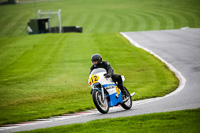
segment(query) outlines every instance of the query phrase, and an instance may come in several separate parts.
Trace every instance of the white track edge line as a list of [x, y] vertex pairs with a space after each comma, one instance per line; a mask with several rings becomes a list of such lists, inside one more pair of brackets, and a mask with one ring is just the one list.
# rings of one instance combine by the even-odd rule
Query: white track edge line
[[167, 65], [170, 70], [174, 72], [176, 76], [179, 80], [179, 84], [178, 88], [174, 91], [162, 97], [153, 98], [149, 99], [147, 99], [144, 101], [135, 105], [133, 106], [135, 106], [151, 102], [165, 98], [173, 95], [181, 91], [181, 89], [182, 91], [185, 85], [186, 81], [186, 80], [182, 74], [173, 66], [169, 63], [163, 59], [163, 58], [156, 54], [152, 51], [140, 45], [136, 42], [134, 41], [128, 36], [124, 33], [122, 32], [120, 32], [121, 35], [127, 39], [130, 43], [136, 47], [140, 48], [148, 52], [153, 55]]

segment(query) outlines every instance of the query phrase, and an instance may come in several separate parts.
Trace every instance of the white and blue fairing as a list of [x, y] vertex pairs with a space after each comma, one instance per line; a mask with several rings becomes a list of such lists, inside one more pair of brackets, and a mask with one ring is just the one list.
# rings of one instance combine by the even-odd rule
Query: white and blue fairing
[[115, 89], [117, 85], [115, 84], [107, 84], [103, 85], [109, 94], [109, 95], [106, 96], [110, 98], [109, 104], [109, 108], [110, 107], [117, 105], [118, 105], [118, 104], [123, 102], [121, 94], [121, 92], [118, 94]]
[[110, 94], [106, 96], [109, 98], [107, 99], [111, 99], [109, 101], [109, 107], [115, 106], [118, 105], [118, 104], [123, 102], [121, 95], [121, 91], [118, 91], [118, 94], [116, 90], [117, 86], [112, 80], [112, 78], [105, 78], [104, 75], [105, 74], [108, 72], [103, 68], [96, 68], [98, 69], [94, 69], [91, 73], [89, 77], [89, 78], [88, 82], [93, 89], [96, 89], [100, 91], [102, 90], [98, 88], [95, 88], [94, 84], [91, 84], [90, 82], [90, 78], [95, 75], [99, 77], [97, 82], [101, 84], [107, 91]]

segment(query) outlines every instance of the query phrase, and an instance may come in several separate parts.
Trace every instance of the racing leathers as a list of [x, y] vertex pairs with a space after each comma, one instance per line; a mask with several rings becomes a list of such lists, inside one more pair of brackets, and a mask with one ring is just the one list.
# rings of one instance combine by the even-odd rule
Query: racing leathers
[[92, 65], [90, 69], [90, 74], [92, 71], [93, 70], [97, 68], [102, 68], [106, 69], [107, 73], [105, 76], [106, 78], [111, 77], [114, 82], [115, 82], [122, 92], [122, 94], [125, 94], [125, 92], [122, 79], [121, 77], [122, 76], [118, 74], [114, 74], [114, 70], [113, 69], [110, 65], [109, 62], [105, 61], [101, 61], [103, 62], [96, 64], [98, 65]]

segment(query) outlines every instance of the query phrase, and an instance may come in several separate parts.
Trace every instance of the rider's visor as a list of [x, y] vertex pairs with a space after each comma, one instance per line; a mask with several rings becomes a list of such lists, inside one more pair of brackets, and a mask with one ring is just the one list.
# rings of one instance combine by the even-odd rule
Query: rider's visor
[[98, 63], [97, 59], [96, 61], [92, 61], [93, 66], [94, 65], [97, 65]]

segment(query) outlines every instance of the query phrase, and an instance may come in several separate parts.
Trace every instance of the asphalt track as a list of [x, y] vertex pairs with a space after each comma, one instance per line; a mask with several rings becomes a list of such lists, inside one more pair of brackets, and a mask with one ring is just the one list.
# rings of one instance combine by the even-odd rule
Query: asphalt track
[[149, 31], [135, 32], [130, 32], [120, 33], [126, 36], [130, 41], [132, 40], [133, 45], [138, 45], [147, 50], [153, 51], [153, 53], [157, 55], [176, 68], [180, 73], [183, 77], [178, 91], [176, 91], [164, 97], [144, 100], [133, 102], [133, 106], [132, 109], [126, 111], [120, 107], [111, 108], [109, 113], [104, 115], [95, 110], [88, 111], [84, 113], [80, 114], [76, 116], [66, 116], [54, 118], [38, 122], [26, 124], [22, 126], [17, 126], [2, 128], [0, 128], [0, 132], [12, 132], [30, 130], [34, 129], [50, 127], [75, 123], [81, 123], [86, 122], [97, 119], [122, 117], [159, 112], [176, 111], [174, 110], [194, 109], [200, 107], [200, 29], [179, 29], [177, 30]]

